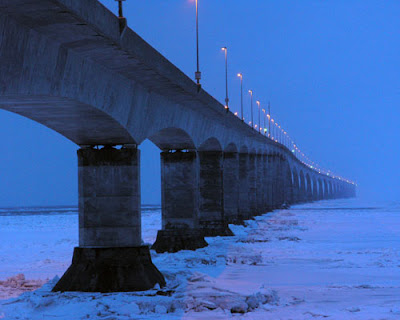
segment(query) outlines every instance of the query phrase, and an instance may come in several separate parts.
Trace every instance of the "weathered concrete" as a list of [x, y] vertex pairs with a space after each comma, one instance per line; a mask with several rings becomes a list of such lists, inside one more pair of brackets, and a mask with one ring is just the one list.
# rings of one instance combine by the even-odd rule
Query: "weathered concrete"
[[250, 213], [251, 217], [253, 217], [259, 214], [258, 210], [257, 201], [257, 175], [256, 154], [251, 152], [248, 156], [248, 194]]
[[197, 156], [196, 152], [161, 152], [161, 174], [162, 208], [162, 230], [158, 231], [157, 239], [152, 248], [158, 252], [176, 252], [180, 250], [193, 250], [207, 246], [202, 233], [199, 228], [198, 197], [198, 185]]
[[199, 158], [199, 227], [203, 232], [205, 236], [232, 236], [233, 234], [229, 228], [228, 223], [224, 216], [224, 207], [223, 202], [224, 198], [223, 191], [223, 152], [219, 151], [203, 151], [198, 152]]
[[290, 168], [290, 167], [286, 159], [282, 159], [282, 177], [283, 181], [284, 199], [284, 205], [285, 207], [289, 207], [293, 202], [293, 196], [292, 191], [293, 193], [292, 176]]
[[267, 207], [268, 211], [273, 211], [276, 207], [275, 208], [274, 197], [274, 192], [275, 184], [274, 179], [275, 175], [274, 173], [273, 156], [271, 155], [267, 155], [267, 167], [266, 184], [267, 188], [266, 192], [267, 196]]
[[146, 246], [132, 248], [128, 247], [110, 248], [85, 248], [79, 247], [74, 249], [72, 264], [53, 289], [54, 292], [61, 291], [102, 292], [126, 292], [147, 290], [152, 288], [158, 283], [162, 288], [166, 284], [163, 276], [154, 265], [151, 260], [149, 248]]
[[265, 153], [262, 157], [262, 162], [263, 162], [262, 166], [263, 168], [263, 172], [261, 173], [262, 179], [262, 190], [263, 212], [267, 212], [270, 210], [268, 194], [268, 182], [269, 184], [268, 177], [268, 157]]
[[239, 224], [243, 222], [239, 218], [239, 191], [240, 187], [239, 180], [239, 156], [237, 152], [224, 152], [223, 159], [224, 157], [223, 166], [223, 193], [224, 201], [223, 199], [224, 209], [224, 218], [226, 222], [233, 224]]
[[256, 163], [256, 192], [257, 214], [262, 214], [266, 212], [265, 210], [264, 197], [264, 186], [263, 182], [264, 178], [264, 155], [262, 154], [257, 154]]
[[272, 174], [271, 181], [271, 186], [272, 186], [271, 190], [271, 194], [272, 206], [273, 210], [279, 208], [279, 194], [278, 196], [279, 188], [279, 184], [278, 180], [279, 176], [278, 167], [278, 160], [276, 155], [271, 155], [269, 165], [271, 169], [271, 176]]
[[277, 207], [280, 208], [285, 204], [284, 193], [284, 186], [285, 188], [284, 181], [284, 165], [283, 160], [281, 156], [280, 156], [276, 158], [277, 162], [277, 169], [276, 167], [277, 175], [277, 196], [276, 194], [277, 200]]
[[105, 148], [98, 150], [89, 148], [78, 150], [79, 202], [79, 246], [84, 247], [136, 247], [141, 246], [141, 218], [140, 185], [140, 151], [136, 149], [123, 149]]
[[249, 163], [249, 157], [247, 153], [239, 153], [239, 180], [240, 184], [239, 193], [239, 221], [243, 221], [250, 218], [250, 211], [249, 190], [249, 169], [248, 171]]
[[306, 202], [312, 202], [313, 200], [312, 184], [311, 179], [308, 173], [306, 175], [306, 182], [307, 186], [306, 193]]
[[162, 275], [152, 263], [148, 247], [141, 247], [140, 183], [140, 152], [136, 149], [123, 149], [119, 150], [109, 147], [98, 150], [90, 148], [78, 150], [79, 196], [79, 248], [75, 248], [72, 264], [55, 287], [53, 291], [74, 291], [97, 292], [122, 291], [138, 291], [150, 289], [158, 282], [161, 286], [165, 285], [165, 281]]

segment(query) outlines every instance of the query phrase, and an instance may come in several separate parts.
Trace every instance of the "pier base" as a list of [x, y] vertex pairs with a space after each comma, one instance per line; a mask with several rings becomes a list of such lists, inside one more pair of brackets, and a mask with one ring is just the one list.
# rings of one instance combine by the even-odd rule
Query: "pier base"
[[166, 229], [164, 230], [159, 230], [157, 236], [156, 240], [152, 247], [157, 253], [162, 253], [166, 252], [173, 253], [183, 250], [194, 250], [208, 246], [207, 242], [205, 241], [203, 232], [198, 229], [189, 229], [185, 230], [181, 229]]
[[165, 286], [165, 279], [152, 262], [149, 249], [146, 245], [142, 247], [120, 248], [87, 248], [75, 247], [73, 257], [72, 264], [53, 289], [54, 292], [60, 291], [99, 292], [122, 292], [143, 291], [153, 288], [157, 283], [161, 287]]

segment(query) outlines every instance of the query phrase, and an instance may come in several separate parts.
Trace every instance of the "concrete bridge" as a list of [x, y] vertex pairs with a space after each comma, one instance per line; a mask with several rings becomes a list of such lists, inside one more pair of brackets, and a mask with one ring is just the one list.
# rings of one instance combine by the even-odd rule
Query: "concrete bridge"
[[149, 248], [141, 245], [140, 152], [137, 148], [145, 139], [149, 139], [161, 149], [162, 210], [162, 228], [153, 247], [157, 252], [174, 252], [184, 249], [195, 249], [206, 246], [205, 236], [228, 236], [232, 234], [228, 226], [281, 207], [304, 202], [355, 196], [355, 185], [321, 174], [302, 163], [284, 146], [273, 141], [249, 127], [203, 90], [198, 91], [196, 84], [129, 28], [121, 28], [120, 20], [95, 0], [0, 0], [0, 108], [22, 115], [55, 130], [81, 147], [78, 151], [79, 197], [79, 247], [75, 248], [72, 265], [53, 290], [60, 291], [130, 291], [151, 289], [156, 283], [165, 284], [164, 278], [151, 261]]

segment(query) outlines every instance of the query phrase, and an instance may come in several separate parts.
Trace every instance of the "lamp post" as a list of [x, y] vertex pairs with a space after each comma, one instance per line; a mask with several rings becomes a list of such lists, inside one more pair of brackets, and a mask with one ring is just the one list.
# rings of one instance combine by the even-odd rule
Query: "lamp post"
[[247, 91], [249, 92], [251, 99], [251, 122], [252, 128], [254, 127], [253, 110], [253, 91], [251, 90]]
[[197, 81], [198, 89], [202, 88], [201, 87], [200, 81], [201, 79], [201, 75], [199, 61], [199, 32], [198, 13], [198, 0], [196, 0], [196, 40], [197, 58], [197, 70], [195, 73], [195, 80]]
[[260, 101], [255, 102], [257, 103], [258, 107], [258, 111], [259, 115], [258, 113], [259, 117], [258, 117], [259, 119], [259, 133], [261, 133], [261, 112]]
[[266, 135], [266, 126], [265, 121], [266, 115], [266, 111], [267, 110], [263, 109], [262, 110], [264, 114], [263, 121], [264, 135]]
[[240, 78], [241, 84], [241, 120], [244, 121], [243, 110], [243, 75], [240, 73], [239, 72], [237, 76]]
[[268, 111], [269, 131], [268, 137], [271, 137], [271, 113], [270, 102], [268, 102]]
[[222, 50], [224, 51], [225, 55], [225, 70], [226, 90], [225, 107], [227, 110], [228, 112], [229, 110], [229, 105], [228, 88], [228, 51], [227, 47], [223, 47]]
[[122, 2], [126, 0], [114, 0], [118, 2], [118, 15], [120, 31], [122, 33], [127, 24], [126, 18], [123, 15], [123, 6]]

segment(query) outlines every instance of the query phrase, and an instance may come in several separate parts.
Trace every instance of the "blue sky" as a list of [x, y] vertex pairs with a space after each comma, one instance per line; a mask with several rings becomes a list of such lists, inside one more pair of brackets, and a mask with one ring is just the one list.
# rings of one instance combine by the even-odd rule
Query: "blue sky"
[[[400, 19], [400, 2], [396, 0], [300, 0], [294, 1], [262, 0], [200, 0], [200, 61], [203, 74], [203, 88], [222, 102], [225, 94], [223, 45], [229, 48], [231, 108], [237, 112], [240, 102], [240, 88], [236, 73], [243, 72], [245, 89], [251, 89], [264, 106], [270, 100], [273, 115], [290, 134], [307, 155], [322, 166], [358, 182], [361, 198], [400, 200], [399, 140], [400, 100]], [[0, 206], [22, 205], [77, 204], [77, 173], [76, 146], [65, 138], [33, 121], [0, 110], [0, 136], [4, 151], [0, 159]], [[195, 9], [193, 0], [126, 0], [124, 7], [129, 26], [191, 78], [195, 69]], [[148, 142], [142, 144], [142, 203], [160, 203], [159, 150]], [[100, 1], [116, 13], [117, 9], [115, 0]], [[245, 97], [247, 111], [250, 98]]]

